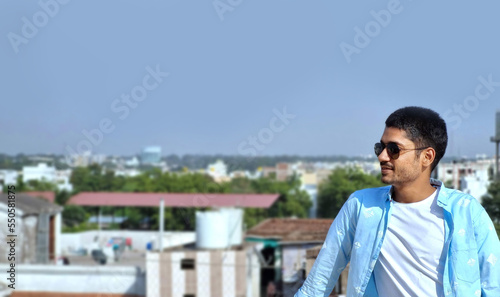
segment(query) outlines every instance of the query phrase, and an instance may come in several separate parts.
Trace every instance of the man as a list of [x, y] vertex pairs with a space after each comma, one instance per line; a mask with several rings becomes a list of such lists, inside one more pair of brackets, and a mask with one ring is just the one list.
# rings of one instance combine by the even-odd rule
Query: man
[[343, 206], [331, 226], [324, 244], [308, 277], [295, 296], [328, 296], [346, 265], [350, 262], [347, 290], [347, 296], [375, 296], [388, 297], [411, 296], [419, 297], [436, 296], [475, 296], [500, 297], [500, 263], [496, 263], [500, 255], [500, 243], [493, 224], [486, 212], [474, 197], [456, 190], [448, 189], [439, 181], [430, 179], [431, 173], [445, 153], [447, 142], [446, 124], [438, 114], [429, 109], [417, 107], [405, 107], [394, 112], [387, 118], [384, 132], [379, 143], [375, 144], [375, 151], [381, 166], [381, 181], [391, 186], [360, 190], [352, 194]]

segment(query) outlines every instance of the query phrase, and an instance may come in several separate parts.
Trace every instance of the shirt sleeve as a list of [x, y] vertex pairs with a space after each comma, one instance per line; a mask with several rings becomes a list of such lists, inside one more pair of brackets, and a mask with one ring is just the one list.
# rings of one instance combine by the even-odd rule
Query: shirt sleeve
[[482, 297], [496, 297], [500, 296], [500, 263], [496, 263], [500, 257], [500, 242], [493, 223], [485, 210], [481, 207], [479, 214], [475, 220], [473, 220], [475, 236], [478, 249], [478, 256], [480, 271]]
[[356, 224], [352, 218], [356, 213], [355, 209], [357, 204], [356, 198], [352, 196], [346, 201], [329, 229], [326, 239], [310, 272], [302, 287], [298, 291], [294, 297], [309, 297], [313, 296], [318, 297], [329, 296], [338, 280], [340, 274], [345, 268], [349, 262]]

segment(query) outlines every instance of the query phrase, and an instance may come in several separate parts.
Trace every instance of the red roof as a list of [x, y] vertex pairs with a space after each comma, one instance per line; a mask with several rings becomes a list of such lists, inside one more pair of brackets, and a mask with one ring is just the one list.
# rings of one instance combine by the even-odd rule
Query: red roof
[[269, 208], [278, 198], [280, 194], [219, 194], [197, 193], [132, 193], [110, 192], [82, 192], [70, 198], [68, 204], [87, 206], [132, 206], [155, 207], [159, 206], [160, 199], [163, 198], [165, 207], [230, 207], [253, 208]]
[[28, 191], [23, 193], [33, 197], [39, 197], [44, 199], [50, 202], [55, 203], [55, 192], [49, 191]]

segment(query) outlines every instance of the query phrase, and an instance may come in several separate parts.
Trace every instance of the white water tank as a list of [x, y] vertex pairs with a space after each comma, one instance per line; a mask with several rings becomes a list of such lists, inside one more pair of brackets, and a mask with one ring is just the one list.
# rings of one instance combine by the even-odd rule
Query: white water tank
[[226, 215], [228, 228], [228, 238], [230, 246], [237, 245], [241, 245], [243, 236], [243, 209], [228, 208], [224, 208], [219, 210]]
[[243, 237], [243, 209], [223, 208], [215, 211], [196, 212], [196, 244], [197, 248], [212, 249], [219, 249], [228, 248], [235, 245], [241, 245]]
[[202, 212], [196, 212], [196, 244], [197, 248], [208, 249], [220, 249], [227, 248], [229, 244], [228, 229], [227, 216], [223, 213], [219, 211], [206, 211]]

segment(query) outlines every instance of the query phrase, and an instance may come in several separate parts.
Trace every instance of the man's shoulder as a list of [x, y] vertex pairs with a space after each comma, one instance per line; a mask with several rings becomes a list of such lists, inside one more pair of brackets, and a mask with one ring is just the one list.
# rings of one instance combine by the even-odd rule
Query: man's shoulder
[[351, 194], [350, 200], [351, 199], [358, 200], [361, 204], [365, 201], [383, 201], [387, 200], [391, 187], [392, 186], [382, 186], [384, 187], [368, 188], [358, 190]]
[[383, 196], [385, 197], [389, 192], [391, 188], [391, 186], [382, 186], [384, 187], [367, 188], [358, 190], [353, 193], [353, 195], [364, 196], [368, 195], [371, 196]]
[[471, 195], [467, 193], [465, 193], [459, 190], [446, 188], [441, 188], [439, 195], [444, 197], [449, 204], [454, 205], [458, 205], [460, 206], [465, 203], [466, 204], [472, 203], [477, 204], [475, 203], [479, 204], [478, 200], [474, 197]]
[[483, 208], [479, 201], [473, 196], [467, 193], [465, 193], [459, 190], [454, 189], [442, 188], [440, 192], [440, 199], [442, 196], [444, 201], [448, 204], [452, 211], [458, 211], [469, 210], [469, 212], [477, 214], [483, 210]]

